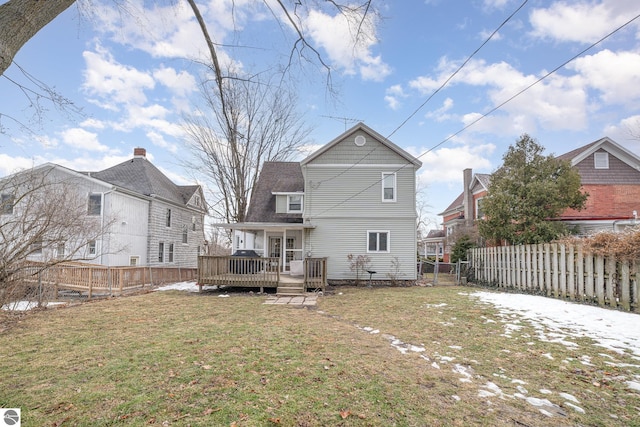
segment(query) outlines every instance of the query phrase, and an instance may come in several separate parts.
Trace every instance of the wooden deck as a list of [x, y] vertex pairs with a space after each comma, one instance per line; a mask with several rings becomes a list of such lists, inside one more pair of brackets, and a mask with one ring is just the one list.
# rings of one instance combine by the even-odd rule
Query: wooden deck
[[279, 294], [303, 293], [307, 290], [326, 289], [326, 258], [308, 258], [304, 260], [304, 275], [298, 276], [292, 276], [280, 273], [281, 267], [280, 258], [258, 258], [223, 256], [199, 256], [198, 261], [198, 276], [197, 283], [200, 289], [205, 285], [248, 287], [260, 288], [261, 292], [266, 288], [277, 288]]

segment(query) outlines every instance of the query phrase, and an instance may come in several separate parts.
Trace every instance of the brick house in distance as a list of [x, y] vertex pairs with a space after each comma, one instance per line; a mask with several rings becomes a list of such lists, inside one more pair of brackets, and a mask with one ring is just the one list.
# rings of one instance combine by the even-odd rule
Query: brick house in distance
[[[585, 207], [580, 211], [568, 209], [557, 219], [575, 227], [580, 235], [588, 235], [598, 231], [620, 231], [640, 224], [637, 218], [640, 207], [640, 158], [608, 137], [604, 137], [598, 140], [556, 157], [570, 161], [572, 166], [577, 169], [581, 177], [582, 191], [589, 194]], [[475, 227], [475, 221], [482, 218], [482, 199], [488, 192], [490, 174], [472, 174], [472, 169], [465, 169], [463, 173], [464, 187], [462, 193], [440, 214], [443, 218], [443, 228], [446, 232], [444, 261], [448, 262], [450, 246], [455, 238], [455, 234]]]

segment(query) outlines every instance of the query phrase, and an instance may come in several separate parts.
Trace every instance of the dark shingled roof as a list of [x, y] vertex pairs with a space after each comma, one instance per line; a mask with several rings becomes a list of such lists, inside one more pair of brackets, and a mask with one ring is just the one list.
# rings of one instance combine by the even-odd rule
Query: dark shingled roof
[[97, 172], [92, 172], [90, 176], [142, 195], [149, 196], [154, 195], [175, 203], [177, 204], [186, 205], [195, 192], [198, 191], [199, 186], [195, 185], [183, 186], [179, 186], [175, 184], [150, 162], [144, 157], [134, 157], [134, 158], [107, 169]]
[[426, 237], [429, 238], [435, 238], [446, 237], [446, 233], [445, 230], [440, 230], [432, 229], [431, 231], [430, 229]]
[[276, 196], [271, 193], [276, 192], [304, 192], [304, 179], [299, 162], [265, 162], [262, 167], [256, 186], [252, 195], [247, 215], [245, 219], [246, 222], [267, 222], [302, 223], [302, 214], [296, 214], [276, 213]]

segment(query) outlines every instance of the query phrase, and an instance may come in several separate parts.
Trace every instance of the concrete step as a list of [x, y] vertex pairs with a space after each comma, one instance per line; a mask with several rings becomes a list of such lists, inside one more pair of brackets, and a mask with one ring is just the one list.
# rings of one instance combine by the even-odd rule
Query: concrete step
[[304, 295], [305, 291], [304, 286], [279, 286], [278, 285], [276, 294], [279, 296], [295, 296]]

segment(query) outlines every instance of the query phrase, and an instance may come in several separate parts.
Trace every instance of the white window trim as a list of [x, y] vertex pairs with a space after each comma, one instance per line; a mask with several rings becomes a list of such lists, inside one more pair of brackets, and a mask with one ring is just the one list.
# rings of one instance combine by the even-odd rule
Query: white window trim
[[480, 202], [484, 199], [484, 197], [480, 197], [476, 199], [475, 200], [475, 219], [483, 219], [484, 215], [484, 213], [482, 217], [478, 216], [479, 206]]
[[[390, 248], [391, 244], [390, 240], [391, 240], [390, 234], [390, 230], [367, 230], [366, 239], [366, 245], [367, 253], [389, 253], [391, 252]], [[379, 236], [382, 232], [387, 234], [387, 250], [384, 251], [378, 250], [373, 251], [369, 249], [369, 239], [370, 233], [377, 233], [378, 238], [377, 245], [376, 245], [379, 249]]]
[[[104, 199], [103, 194], [104, 193], [89, 193], [88, 198], [88, 204], [87, 215], [90, 216], [101, 216], [103, 212]], [[91, 200], [92, 196], [96, 196], [100, 197], [100, 212], [98, 213], [91, 213], [89, 209], [91, 206]]]
[[[394, 172], [382, 172], [381, 177], [381, 197], [383, 203], [393, 203], [397, 201], [397, 174]], [[390, 175], [393, 176], [393, 199], [386, 199], [384, 194], [385, 186], [385, 177]]]
[[[304, 200], [304, 195], [302, 194], [288, 194], [287, 197], [287, 213], [301, 213], [303, 212]], [[300, 197], [300, 210], [292, 210], [290, 209], [291, 197], [295, 197]]]
[[[608, 152], [595, 152], [594, 155], [594, 168], [597, 169], [609, 169], [609, 157]], [[598, 158], [600, 159], [598, 162]]]

